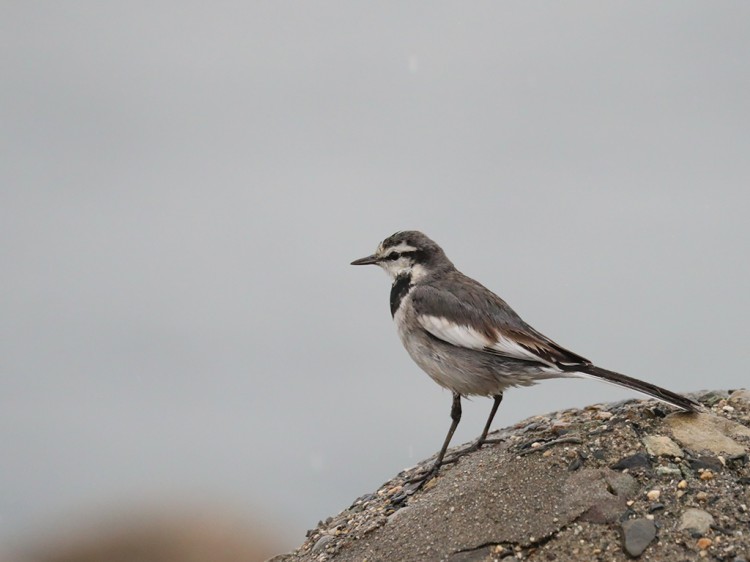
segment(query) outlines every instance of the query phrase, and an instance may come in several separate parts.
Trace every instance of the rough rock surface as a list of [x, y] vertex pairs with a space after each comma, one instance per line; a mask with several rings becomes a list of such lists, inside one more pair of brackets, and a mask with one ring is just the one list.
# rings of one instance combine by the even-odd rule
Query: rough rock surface
[[750, 461], [750, 403], [745, 390], [731, 398], [728, 392], [714, 391], [693, 396], [710, 409], [699, 415], [669, 413], [670, 408], [652, 401], [629, 401], [537, 416], [491, 435], [504, 439], [502, 443], [489, 445], [442, 469], [439, 476], [411, 495], [407, 481], [415, 469], [406, 470], [370, 494], [363, 495], [348, 508], [309, 531], [307, 539], [295, 552], [273, 558], [274, 562], [311, 561], [427, 561], [472, 562], [507, 559], [575, 561], [582, 560], [628, 560], [634, 557], [648, 561], [717, 560], [750, 560]]

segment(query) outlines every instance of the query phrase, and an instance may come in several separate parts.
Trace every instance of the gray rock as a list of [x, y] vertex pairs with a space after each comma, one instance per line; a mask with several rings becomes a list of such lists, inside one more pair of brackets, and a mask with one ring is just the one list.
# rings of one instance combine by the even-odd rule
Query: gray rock
[[709, 406], [712, 406], [721, 400], [728, 398], [729, 394], [728, 391], [720, 390], [715, 390], [713, 391], [708, 391], [701, 393], [700, 392], [698, 397], [700, 401]]
[[[662, 418], [651, 416], [651, 402], [634, 402], [617, 410], [617, 416], [631, 423], [612, 423], [605, 434], [588, 435], [592, 410], [568, 410], [553, 415], [570, 435], [588, 436], [529, 451], [523, 444], [550, 439], [550, 430], [546, 424], [525, 432], [520, 429], [540, 420], [536, 417], [503, 431], [506, 441], [469, 454], [442, 470], [439, 477], [405, 499], [403, 508], [393, 513], [394, 490], [406, 484], [409, 472], [401, 473], [361, 501], [314, 530], [297, 552], [280, 558], [275, 562], [358, 562], [370, 560], [481, 562], [491, 559], [521, 558], [570, 562], [593, 559], [594, 549], [609, 543], [613, 528], [621, 533], [619, 553], [609, 551], [609, 558], [641, 557], [656, 560], [683, 560], [695, 552], [697, 537], [708, 528], [707, 536], [715, 537], [710, 518], [701, 509], [687, 510], [686, 505], [707, 510], [727, 530], [744, 529], [750, 496], [747, 453], [721, 454], [701, 445], [709, 436], [720, 443], [723, 430], [731, 445], [750, 449], [750, 442], [743, 430], [726, 418], [694, 415]], [[664, 456], [650, 469], [643, 435], [669, 436], [685, 453], [679, 464]], [[748, 556], [747, 537], [730, 531], [706, 554], [723, 556], [727, 561]], [[736, 401], [731, 417], [750, 430], [750, 402]], [[576, 457], [586, 460], [575, 472], [568, 471], [569, 462]], [[712, 468], [712, 479], [700, 480], [700, 468]], [[625, 462], [614, 465], [626, 472], [603, 467], [619, 458]], [[660, 489], [663, 494], [646, 500], [646, 492]], [[699, 446], [688, 447], [678, 436]], [[676, 484], [684, 477], [688, 486]], [[638, 499], [629, 508], [628, 499]]]
[[640, 556], [656, 536], [656, 528], [653, 521], [646, 519], [634, 519], [623, 522], [622, 526], [623, 538], [623, 547], [625, 551], [629, 556], [634, 557]]
[[729, 397], [729, 402], [734, 402], [741, 401], [750, 402], [750, 390], [746, 389], [740, 389], [733, 392]]
[[651, 468], [651, 462], [646, 454], [642, 453], [638, 453], [621, 459], [610, 467], [616, 470], [631, 469], [640, 467]]
[[398, 518], [409, 512], [410, 508], [408, 505], [397, 510], [390, 515], [388, 516], [387, 520], [389, 523], [394, 521]]
[[318, 552], [324, 550], [327, 544], [335, 538], [331, 535], [323, 535], [317, 540], [312, 548], [312, 552]]
[[617, 521], [627, 508], [627, 499], [636, 493], [639, 488], [639, 484], [632, 476], [607, 469], [585, 469], [569, 479], [568, 484], [567, 509], [577, 511], [580, 505], [586, 507], [579, 520], [602, 524]]
[[678, 530], [685, 530], [702, 534], [702, 535], [708, 532], [710, 528], [714, 523], [714, 519], [712, 515], [703, 510], [695, 508], [688, 508], [682, 515], [679, 523]]
[[656, 473], [661, 476], [680, 477], [682, 476], [682, 472], [680, 468], [675, 465], [671, 464], [667, 466], [660, 466], [655, 469]]
[[715, 471], [720, 471], [723, 469], [723, 465], [719, 459], [715, 457], [709, 456], [701, 456], [697, 458], [688, 460], [688, 463], [691, 469], [695, 471], [698, 471], [702, 469], [707, 469]]
[[745, 453], [745, 448], [734, 438], [750, 438], [750, 429], [733, 421], [710, 414], [688, 414], [678, 413], [667, 416], [666, 421], [672, 431], [674, 437], [682, 446], [695, 451], [706, 451], [716, 454], [734, 455]]
[[685, 456], [682, 450], [673, 440], [666, 436], [656, 435], [650, 435], [643, 437], [642, 441], [649, 454], [656, 457], [660, 456], [679, 457]]

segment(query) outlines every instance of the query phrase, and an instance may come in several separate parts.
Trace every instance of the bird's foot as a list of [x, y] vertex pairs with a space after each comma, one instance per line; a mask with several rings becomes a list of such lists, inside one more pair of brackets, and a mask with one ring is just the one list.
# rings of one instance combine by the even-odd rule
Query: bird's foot
[[464, 456], [477, 451], [486, 444], [495, 444], [504, 442], [503, 438], [486, 438], [483, 440], [478, 440], [467, 447], [454, 453], [446, 458], [443, 462], [446, 463], [454, 463]]
[[435, 462], [430, 467], [421, 467], [416, 471], [414, 475], [407, 479], [405, 488], [407, 493], [410, 495], [422, 488], [425, 484], [437, 476], [440, 469], [443, 464], [446, 464], [446, 460], [440, 463]]

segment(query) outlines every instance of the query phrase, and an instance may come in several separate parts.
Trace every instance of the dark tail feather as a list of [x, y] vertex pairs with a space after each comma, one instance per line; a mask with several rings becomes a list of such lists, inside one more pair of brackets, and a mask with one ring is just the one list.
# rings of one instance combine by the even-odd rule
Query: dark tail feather
[[646, 382], [618, 373], [604, 369], [591, 365], [577, 367], [576, 371], [583, 374], [624, 387], [629, 388], [653, 397], [683, 410], [690, 412], [696, 412], [703, 411], [704, 407], [698, 402], [653, 384]]

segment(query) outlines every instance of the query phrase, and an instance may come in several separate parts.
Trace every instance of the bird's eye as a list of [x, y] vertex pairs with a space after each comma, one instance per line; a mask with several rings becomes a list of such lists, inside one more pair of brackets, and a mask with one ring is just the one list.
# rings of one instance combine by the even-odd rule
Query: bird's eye
[[394, 260], [394, 261], [400, 258], [401, 256], [402, 255], [398, 252], [392, 252], [385, 258], [389, 260]]

